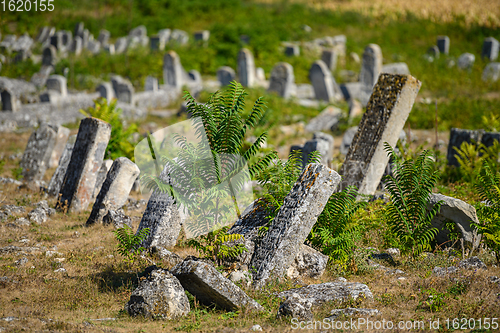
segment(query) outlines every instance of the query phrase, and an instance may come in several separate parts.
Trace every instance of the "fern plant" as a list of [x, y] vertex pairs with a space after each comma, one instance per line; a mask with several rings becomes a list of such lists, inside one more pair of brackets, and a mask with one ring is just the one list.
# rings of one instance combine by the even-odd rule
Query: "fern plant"
[[478, 216], [481, 222], [475, 225], [483, 236], [483, 240], [489, 248], [495, 251], [497, 263], [500, 263], [500, 172], [496, 171], [493, 163], [489, 163], [488, 161], [484, 161], [478, 177], [478, 182], [475, 187], [479, 193], [480, 197], [484, 202], [480, 203], [477, 208]]
[[426, 250], [430, 249], [430, 243], [434, 238], [438, 232], [437, 228], [432, 227], [431, 222], [438, 212], [442, 203], [441, 201], [437, 203], [428, 211], [428, 207], [430, 195], [438, 179], [438, 171], [434, 169], [434, 161], [429, 155], [429, 151], [424, 151], [415, 159], [410, 159], [403, 162], [388, 143], [384, 143], [385, 149], [390, 157], [394, 162], [394, 176], [387, 176], [383, 178], [386, 182], [386, 187], [390, 194], [390, 202], [386, 210], [388, 224], [391, 230], [399, 239], [402, 246], [402, 252], [406, 254], [410, 253], [414, 258], [422, 252]]
[[470, 183], [475, 184], [477, 180], [478, 174], [486, 160], [489, 164], [489, 165], [495, 168], [498, 168], [498, 158], [500, 151], [500, 144], [496, 140], [492, 145], [488, 147], [481, 143], [479, 144], [474, 142], [470, 143], [463, 141], [459, 148], [453, 147], [457, 153], [455, 156], [458, 162], [460, 167], [459, 169], [462, 179]]
[[353, 186], [349, 186], [342, 191], [335, 193], [331, 196], [308, 237], [309, 242], [315, 247], [319, 249], [342, 267], [346, 269], [349, 262], [352, 258], [356, 240], [360, 239], [361, 226], [353, 222], [353, 218], [356, 212], [360, 209], [366, 207], [367, 202], [363, 201], [356, 201], [358, 195], [357, 188]]
[[125, 225], [125, 226], [114, 231], [117, 242], [118, 240], [117, 250], [119, 254], [126, 258], [126, 261], [131, 264], [135, 261], [135, 256], [145, 250], [145, 248], [139, 246], [147, 237], [149, 233], [149, 228], [141, 229], [136, 235], [133, 231], [129, 226]]
[[120, 118], [122, 110], [116, 108], [117, 99], [113, 99], [109, 104], [106, 99], [101, 97], [94, 101], [96, 107], [90, 107], [86, 110], [80, 110], [81, 113], [87, 117], [92, 117], [100, 119], [110, 124], [111, 126], [111, 134], [106, 151], [106, 158], [113, 159], [124, 156], [134, 161], [134, 153], [135, 143], [131, 139], [131, 135], [138, 130], [137, 125], [134, 123], [130, 124], [126, 130]]

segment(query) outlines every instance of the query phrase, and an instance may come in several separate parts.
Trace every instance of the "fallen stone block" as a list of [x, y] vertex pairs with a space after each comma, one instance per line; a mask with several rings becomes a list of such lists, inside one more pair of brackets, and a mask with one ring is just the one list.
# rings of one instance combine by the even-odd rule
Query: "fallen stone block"
[[325, 283], [310, 285], [300, 288], [292, 289], [278, 293], [278, 297], [284, 299], [290, 297], [293, 293], [298, 294], [299, 297], [305, 299], [310, 299], [312, 303], [312, 306], [320, 305], [326, 302], [341, 300], [345, 301], [350, 298], [355, 299], [359, 297], [373, 298], [373, 295], [367, 285], [354, 282], [329, 282]]

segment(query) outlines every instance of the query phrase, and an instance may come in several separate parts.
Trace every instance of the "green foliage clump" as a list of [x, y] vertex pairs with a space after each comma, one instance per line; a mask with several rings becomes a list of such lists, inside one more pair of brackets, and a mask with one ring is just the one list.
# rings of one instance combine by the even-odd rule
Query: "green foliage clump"
[[145, 248], [139, 246], [147, 237], [149, 233], [149, 228], [142, 229], [135, 235], [133, 231], [129, 226], [125, 225], [125, 226], [114, 231], [116, 238], [118, 242], [117, 249], [118, 253], [125, 257], [127, 262], [133, 263], [137, 254], [139, 254], [145, 250]]
[[389, 228], [399, 238], [403, 253], [411, 253], [413, 258], [417, 257], [421, 252], [430, 249], [430, 243], [438, 232], [437, 228], [431, 227], [431, 221], [439, 211], [442, 202], [436, 203], [431, 210], [427, 210], [430, 195], [438, 179], [438, 171], [434, 169], [434, 162], [428, 151], [424, 151], [414, 160], [410, 159], [403, 162], [389, 145], [385, 142], [385, 148], [389, 156], [394, 162], [394, 176], [389, 175], [384, 178], [386, 181], [386, 187], [390, 194], [391, 201], [386, 210]]
[[459, 148], [455, 147], [454, 148], [457, 153], [455, 156], [459, 164], [459, 173], [462, 180], [470, 183], [475, 184], [479, 173], [485, 161], [494, 167], [498, 167], [498, 157], [500, 153], [500, 144], [495, 139], [494, 144], [488, 147], [481, 143], [479, 145], [475, 142], [469, 143], [464, 141]]
[[104, 98], [99, 98], [94, 101], [96, 107], [89, 107], [86, 111], [80, 110], [81, 113], [87, 117], [92, 117], [100, 119], [110, 124], [111, 126], [111, 136], [106, 151], [105, 157], [113, 160], [119, 157], [126, 157], [133, 161], [134, 161], [134, 152], [135, 144], [131, 139], [131, 135], [137, 131], [137, 125], [134, 123], [130, 124], [126, 130], [120, 117], [123, 110], [116, 108], [117, 99], [113, 99], [108, 105], [108, 101]]

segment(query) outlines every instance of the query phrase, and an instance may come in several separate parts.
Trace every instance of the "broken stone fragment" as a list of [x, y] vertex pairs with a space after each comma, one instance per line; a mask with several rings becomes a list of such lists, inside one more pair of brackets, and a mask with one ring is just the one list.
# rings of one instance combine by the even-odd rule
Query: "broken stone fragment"
[[285, 299], [294, 294], [298, 294], [300, 298], [306, 299], [310, 299], [313, 307], [327, 302], [338, 300], [346, 300], [350, 298], [355, 299], [359, 297], [373, 298], [373, 295], [367, 285], [354, 282], [329, 282], [325, 283], [311, 285], [300, 288], [279, 292], [278, 297]]

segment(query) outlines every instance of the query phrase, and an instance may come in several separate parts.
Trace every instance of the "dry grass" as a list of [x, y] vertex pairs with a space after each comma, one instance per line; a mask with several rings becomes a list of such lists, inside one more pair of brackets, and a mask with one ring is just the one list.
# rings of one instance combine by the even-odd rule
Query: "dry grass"
[[[485, 0], [444, 0], [440, 1], [428, 0], [343, 0], [290, 0], [293, 2], [305, 4], [320, 10], [351, 11], [358, 12], [365, 15], [378, 18], [400, 19], [404, 20], [408, 14], [414, 15], [419, 18], [429, 19], [435, 22], [451, 22], [459, 20], [463, 22], [465, 26], [478, 25], [492, 28], [496, 28], [500, 26], [500, 7], [497, 1]], [[265, 3], [275, 3], [277, 0], [256, 0], [256, 2]]]

